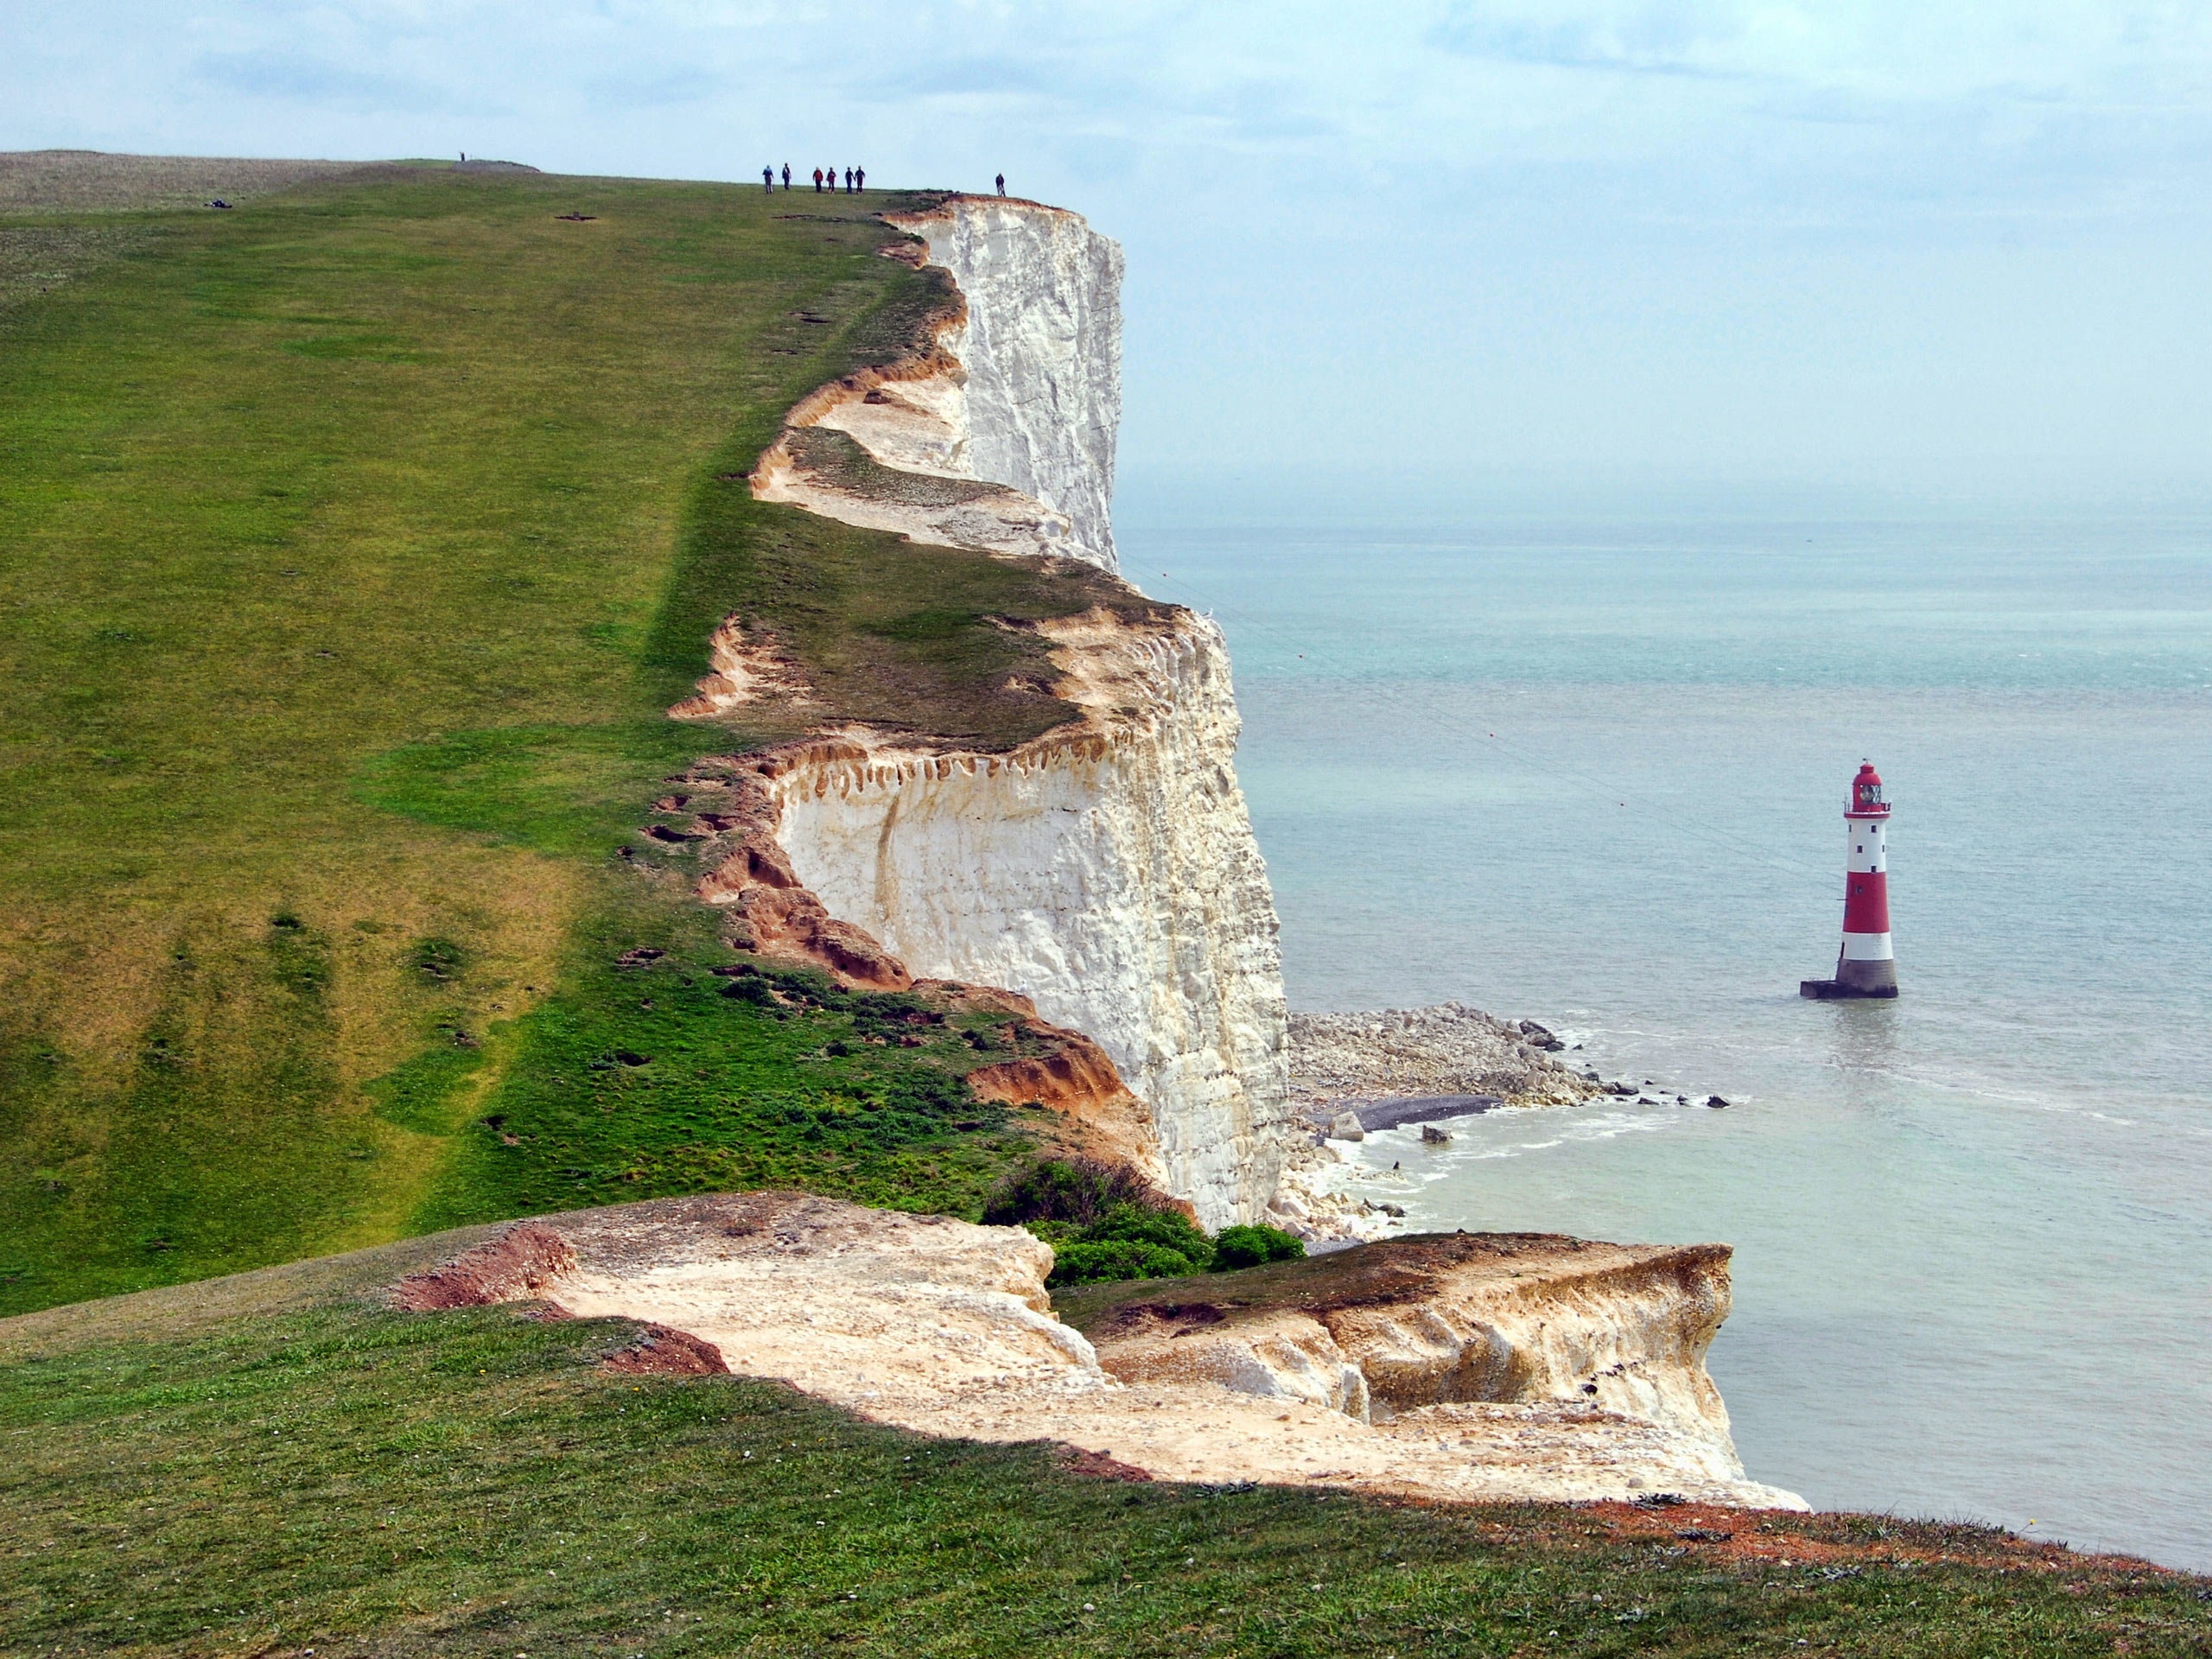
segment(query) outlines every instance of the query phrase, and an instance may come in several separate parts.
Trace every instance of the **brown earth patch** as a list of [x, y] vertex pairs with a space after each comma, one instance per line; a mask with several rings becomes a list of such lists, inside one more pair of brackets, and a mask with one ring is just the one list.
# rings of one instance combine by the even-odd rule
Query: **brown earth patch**
[[1091, 1451], [1071, 1446], [1064, 1446], [1056, 1452], [1056, 1460], [1065, 1471], [1077, 1475], [1113, 1481], [1135, 1483], [1153, 1481], [1154, 1477], [1145, 1470], [1114, 1459], [1109, 1450]]
[[601, 1370], [624, 1375], [692, 1376], [729, 1374], [730, 1370], [717, 1346], [689, 1332], [656, 1323], [646, 1325], [634, 1342], [601, 1362]]
[[391, 1293], [391, 1305], [403, 1311], [422, 1312], [488, 1305], [519, 1298], [538, 1289], [575, 1265], [575, 1251], [562, 1235], [542, 1223], [524, 1222], [443, 1265], [403, 1278]]
[[1131, 1165], [1157, 1185], [1160, 1177], [1149, 1110], [1126, 1086], [1109, 1057], [1096, 1042], [1079, 1032], [1050, 1024], [1030, 1014], [1013, 1027], [1020, 1042], [1045, 1046], [1048, 1052], [994, 1063], [967, 1074], [969, 1084], [979, 1099], [1017, 1106], [1038, 1104], [1055, 1113], [1068, 1128], [1070, 1147]]

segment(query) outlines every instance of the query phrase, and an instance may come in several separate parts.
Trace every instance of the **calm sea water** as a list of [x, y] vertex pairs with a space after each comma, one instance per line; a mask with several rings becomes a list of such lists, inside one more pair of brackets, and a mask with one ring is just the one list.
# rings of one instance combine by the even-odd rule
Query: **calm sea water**
[[[1554, 1025], [1601, 1071], [1729, 1099], [1729, 1109], [1616, 1106], [1497, 1115], [1461, 1124], [1446, 1148], [1379, 1136], [1363, 1149], [1416, 1224], [1735, 1244], [1735, 1310], [1711, 1357], [1751, 1472], [1824, 1505], [1983, 1519], [2174, 1564], [2212, 1568], [2212, 513], [2162, 509], [1758, 518], [1677, 509], [1662, 517], [1460, 511], [1443, 523], [1190, 525], [1166, 512], [1125, 513], [1120, 531], [1129, 574], [1152, 592], [1214, 610], [1230, 635], [1246, 727], [1239, 768], [1275, 886], [1294, 1008], [1401, 1007], [1452, 998]], [[1845, 785], [1866, 756], [1891, 785], [1892, 912], [1904, 995], [1888, 1005], [1805, 1002], [1796, 982], [1832, 970], [1840, 926]]]

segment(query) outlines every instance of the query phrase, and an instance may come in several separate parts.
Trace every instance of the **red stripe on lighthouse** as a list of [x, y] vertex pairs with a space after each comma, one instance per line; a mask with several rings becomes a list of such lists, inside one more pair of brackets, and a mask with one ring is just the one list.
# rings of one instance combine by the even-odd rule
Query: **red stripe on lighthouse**
[[1887, 934], [1891, 929], [1887, 900], [1885, 872], [1853, 872], [1847, 877], [1847, 895], [1843, 926], [1845, 933]]

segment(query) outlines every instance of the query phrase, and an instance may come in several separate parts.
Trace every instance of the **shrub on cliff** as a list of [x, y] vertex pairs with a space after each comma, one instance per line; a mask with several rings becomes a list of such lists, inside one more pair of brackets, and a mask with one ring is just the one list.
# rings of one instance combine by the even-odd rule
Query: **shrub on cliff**
[[1182, 1255], [1199, 1269], [1213, 1265], [1215, 1244], [1196, 1224], [1179, 1211], [1154, 1210], [1130, 1204], [1117, 1205], [1103, 1219], [1084, 1231], [1083, 1243], [1128, 1242], [1149, 1245]]
[[1255, 1266], [1305, 1255], [1303, 1243], [1280, 1230], [1262, 1225], [1230, 1226], [1211, 1239], [1181, 1209], [1126, 1166], [1079, 1158], [1040, 1160], [1005, 1177], [987, 1200], [982, 1218], [989, 1224], [1023, 1226], [1054, 1247], [1055, 1265], [1048, 1283], [1057, 1286], [1183, 1275]]
[[982, 1218], [988, 1224], [1023, 1226], [1054, 1247], [1056, 1262], [1047, 1283], [1060, 1286], [1232, 1270], [1305, 1255], [1304, 1243], [1290, 1234], [1266, 1225], [1233, 1225], [1211, 1238], [1178, 1206], [1127, 1165], [1081, 1158], [1042, 1159], [1003, 1178], [986, 1201]]
[[1224, 1229], [1213, 1242], [1212, 1270], [1223, 1271], [1262, 1265], [1274, 1261], [1300, 1258], [1306, 1255], [1304, 1243], [1294, 1236], [1272, 1226], [1262, 1225], [1234, 1225]]
[[1200, 1228], [1179, 1212], [1125, 1202], [1116, 1205], [1098, 1222], [1076, 1231], [1062, 1224], [1054, 1230], [1055, 1266], [1048, 1283], [1064, 1285], [1141, 1278], [1184, 1276], [1205, 1270], [1214, 1262], [1215, 1246]]
[[982, 1219], [988, 1224], [1033, 1226], [1039, 1223], [1069, 1224], [1084, 1230], [1100, 1224], [1118, 1208], [1133, 1207], [1153, 1211], [1166, 1211], [1173, 1205], [1129, 1166], [1078, 1157], [1071, 1159], [1041, 1159], [1004, 1177], [986, 1198]]
[[1181, 1254], [1144, 1241], [1120, 1239], [1090, 1243], [1072, 1243], [1055, 1247], [1055, 1266], [1046, 1282], [1054, 1287], [1141, 1279], [1189, 1276], [1200, 1271], [1198, 1267]]

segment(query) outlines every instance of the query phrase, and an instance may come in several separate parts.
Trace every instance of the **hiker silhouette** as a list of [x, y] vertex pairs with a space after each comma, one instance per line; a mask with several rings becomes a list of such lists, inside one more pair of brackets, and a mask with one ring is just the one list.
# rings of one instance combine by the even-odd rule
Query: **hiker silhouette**
[[1003, 196], [1006, 193], [1006, 183], [1005, 175], [1001, 173], [997, 175], [995, 181], [998, 194]]
[[764, 166], [761, 172], [764, 186], [764, 192], [773, 194], [773, 174], [771, 167]]
[[855, 191], [864, 191], [865, 184], [865, 168], [856, 168], [855, 171]]
[[813, 177], [814, 188], [817, 194], [821, 194], [823, 188], [823, 174], [821, 168], [817, 168], [814, 170]]
[[791, 187], [791, 169], [789, 162], [782, 166], [781, 174], [783, 188], [787, 193]]

